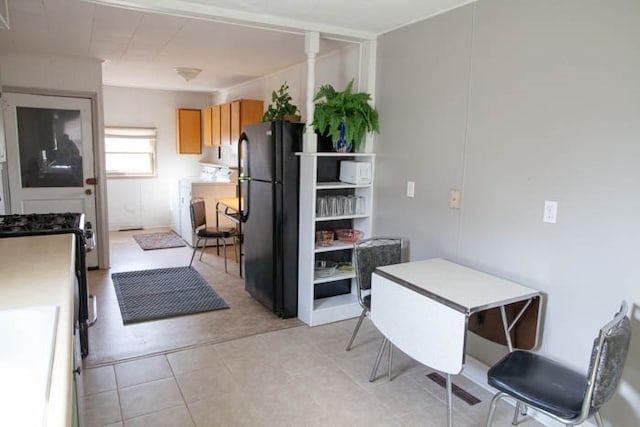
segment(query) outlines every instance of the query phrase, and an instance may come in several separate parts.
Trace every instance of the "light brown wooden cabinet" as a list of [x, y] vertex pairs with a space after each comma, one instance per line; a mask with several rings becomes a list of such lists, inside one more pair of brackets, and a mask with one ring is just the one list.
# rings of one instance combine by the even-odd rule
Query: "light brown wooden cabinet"
[[231, 145], [231, 103], [220, 105], [220, 145]]
[[263, 115], [263, 101], [257, 100], [239, 100], [231, 103], [231, 141], [235, 141], [237, 142], [242, 132], [243, 127], [246, 125], [260, 122]]
[[203, 142], [205, 146], [219, 146], [221, 143], [221, 106], [218, 105], [206, 107], [203, 111]]
[[201, 154], [202, 150], [201, 110], [197, 109], [176, 109], [176, 131], [177, 153], [180, 154]]
[[263, 114], [263, 101], [259, 100], [243, 100], [207, 107], [203, 111], [204, 119], [203, 134], [203, 138], [205, 146], [230, 145], [234, 142], [238, 142], [243, 126], [260, 122]]

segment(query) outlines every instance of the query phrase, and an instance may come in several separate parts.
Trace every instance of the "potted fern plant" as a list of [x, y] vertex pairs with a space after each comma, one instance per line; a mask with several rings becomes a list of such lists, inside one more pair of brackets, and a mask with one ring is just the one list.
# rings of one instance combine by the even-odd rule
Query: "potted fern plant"
[[351, 80], [343, 91], [339, 92], [334, 89], [332, 85], [322, 85], [314, 97], [315, 107], [314, 119], [312, 124], [319, 134], [331, 137], [335, 151], [342, 152], [358, 151], [361, 143], [366, 133], [371, 132], [379, 133], [379, 127], [378, 112], [368, 103], [371, 99], [370, 94], [363, 92], [353, 93], [353, 86], [354, 80]]
[[295, 122], [300, 121], [301, 116], [296, 114], [298, 111], [298, 107], [294, 104], [291, 103], [292, 99], [288, 92], [289, 87], [285, 81], [277, 91], [272, 91], [272, 103], [269, 105], [262, 118], [263, 123], [264, 122], [275, 120], [283, 120]]

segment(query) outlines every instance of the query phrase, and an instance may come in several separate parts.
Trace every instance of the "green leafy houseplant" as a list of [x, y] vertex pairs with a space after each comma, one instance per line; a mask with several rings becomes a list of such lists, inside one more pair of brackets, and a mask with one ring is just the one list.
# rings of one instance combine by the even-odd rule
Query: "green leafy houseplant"
[[369, 103], [371, 95], [363, 92], [353, 93], [352, 88], [355, 80], [351, 80], [343, 91], [338, 92], [330, 85], [322, 85], [314, 97], [315, 107], [314, 119], [312, 125], [321, 134], [328, 135], [332, 140], [334, 147], [337, 151], [342, 151], [337, 145], [342, 133], [348, 145], [353, 144], [354, 151], [358, 151], [360, 145], [366, 133], [371, 132], [379, 133], [378, 113]]
[[272, 92], [272, 102], [268, 107], [263, 116], [262, 121], [265, 122], [275, 120], [282, 120], [299, 121], [301, 116], [295, 116], [298, 109], [296, 105], [291, 103], [292, 99], [288, 92], [289, 87], [286, 82], [278, 90]]

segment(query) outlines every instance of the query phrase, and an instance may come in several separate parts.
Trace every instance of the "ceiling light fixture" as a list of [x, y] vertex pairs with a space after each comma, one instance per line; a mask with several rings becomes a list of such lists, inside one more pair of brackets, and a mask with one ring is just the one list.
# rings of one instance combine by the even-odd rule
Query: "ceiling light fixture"
[[185, 67], [176, 67], [174, 69], [178, 75], [180, 75], [187, 82], [194, 79], [196, 77], [202, 72], [202, 69], [197, 68]]

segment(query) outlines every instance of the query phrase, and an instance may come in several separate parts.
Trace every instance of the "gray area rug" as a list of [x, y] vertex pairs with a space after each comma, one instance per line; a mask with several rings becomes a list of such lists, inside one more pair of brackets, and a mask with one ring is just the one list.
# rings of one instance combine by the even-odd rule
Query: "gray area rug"
[[173, 232], [160, 232], [158, 233], [154, 233], [134, 235], [133, 237], [142, 249], [147, 250], [152, 250], [168, 248], [182, 247], [186, 246], [184, 241], [177, 235]]
[[203, 277], [193, 267], [177, 267], [171, 268], [115, 273], [111, 274], [124, 324], [153, 320], [222, 309], [229, 308], [225, 301], [211, 288]]

